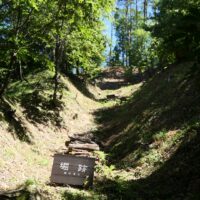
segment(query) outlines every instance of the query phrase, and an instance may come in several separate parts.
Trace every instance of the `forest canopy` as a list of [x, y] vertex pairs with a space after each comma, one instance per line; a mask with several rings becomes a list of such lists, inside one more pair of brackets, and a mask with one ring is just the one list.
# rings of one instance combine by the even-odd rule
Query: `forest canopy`
[[58, 82], [59, 73], [63, 72], [65, 73], [69, 72], [73, 68], [82, 68], [86, 77], [94, 77], [101, 63], [104, 59], [103, 54], [106, 47], [106, 38], [102, 32], [104, 23], [103, 23], [102, 19], [108, 16], [113, 8], [114, 2], [113, 0], [76, 0], [72, 1], [60, 0], [37, 0], [4, 0], [0, 2], [0, 41], [1, 45], [0, 58], [0, 77], [1, 81], [0, 90], [0, 96], [2, 96], [10, 82], [15, 78], [23, 80], [23, 73], [31, 73], [38, 68], [47, 68], [55, 72], [54, 80], [55, 84], [54, 100], [56, 97], [56, 93]]
[[137, 68], [141, 72], [157, 68], [162, 68], [167, 65], [176, 62], [180, 62], [184, 60], [199, 60], [200, 46], [200, 2], [193, 0], [95, 0], [25, 0], [1, 0], [0, 3], [0, 76], [1, 81], [0, 86], [0, 97], [2, 97], [10, 82], [14, 80], [24, 80], [24, 75], [31, 73], [37, 69], [46, 69], [54, 71], [54, 90], [53, 99], [56, 100], [58, 85], [59, 73], [69, 73], [72, 69], [76, 69], [78, 75], [80, 67], [85, 78], [93, 78], [99, 73], [101, 64], [105, 59], [105, 53], [108, 40], [103, 33], [105, 19], [113, 14], [112, 27], [115, 31], [116, 44], [114, 46], [110, 45], [110, 54], [108, 60], [108, 66], [123, 66], [127, 69]]
[[122, 65], [126, 67], [136, 67], [142, 70], [144, 70], [158, 66], [164, 66], [171, 63], [184, 61], [185, 60], [199, 60], [200, 38], [200, 26], [199, 22], [200, 16], [200, 2], [193, 0], [126, 0], [117, 0], [117, 8], [114, 13], [113, 28], [115, 30], [116, 44], [113, 48], [111, 44], [110, 56], [108, 61], [109, 65], [116, 66]]

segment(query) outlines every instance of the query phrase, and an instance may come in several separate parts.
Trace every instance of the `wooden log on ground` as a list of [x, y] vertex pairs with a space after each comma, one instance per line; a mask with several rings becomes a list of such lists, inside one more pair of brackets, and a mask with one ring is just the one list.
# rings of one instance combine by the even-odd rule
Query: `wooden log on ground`
[[96, 144], [84, 143], [86, 144], [72, 144], [70, 143], [68, 147], [70, 148], [68, 149], [80, 149], [84, 150], [97, 151], [100, 149], [98, 145]]
[[76, 135], [69, 136], [70, 140], [70, 142], [79, 141], [83, 143], [94, 143], [92, 140], [92, 135], [90, 134], [74, 134]]
[[85, 153], [81, 152], [70, 152], [69, 154], [71, 155], [84, 156], [90, 157], [93, 156], [90, 152]]
[[70, 149], [70, 152], [74, 151], [72, 152], [77, 152], [88, 153], [88, 151], [86, 150], [79, 149], [74, 148]]
[[91, 151], [81, 149], [77, 149], [73, 148], [71, 150], [70, 148], [69, 154], [74, 155], [79, 155], [88, 156], [92, 156], [93, 155]]

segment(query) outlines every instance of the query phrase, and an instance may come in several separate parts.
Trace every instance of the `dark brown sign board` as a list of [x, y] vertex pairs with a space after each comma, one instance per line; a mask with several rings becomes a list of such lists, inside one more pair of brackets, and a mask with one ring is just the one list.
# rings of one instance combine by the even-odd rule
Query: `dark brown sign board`
[[94, 169], [95, 163], [95, 158], [84, 157], [80, 157], [71, 155], [56, 154], [55, 156], [54, 154], [54, 159], [51, 176], [50, 181], [51, 179], [51, 183], [64, 184], [78, 186], [82, 186], [86, 185], [88, 186], [92, 186], [93, 182]]

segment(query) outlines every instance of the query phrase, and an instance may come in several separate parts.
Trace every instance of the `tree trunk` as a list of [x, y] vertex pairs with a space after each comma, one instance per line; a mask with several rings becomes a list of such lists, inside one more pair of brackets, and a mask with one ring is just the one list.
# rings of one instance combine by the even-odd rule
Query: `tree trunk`
[[111, 59], [112, 61], [112, 54], [114, 53], [112, 53], [113, 39], [113, 25], [111, 21], [111, 33], [110, 31], [111, 37], [110, 49], [109, 56], [109, 65], [112, 66]]
[[86, 144], [69, 144], [68, 148], [69, 146], [69, 149], [73, 149], [71, 150], [75, 149], [88, 150], [99, 151], [99, 146], [96, 144], [84, 143]]
[[54, 61], [55, 65], [54, 82], [54, 89], [53, 98], [53, 102], [56, 103], [57, 99], [57, 95], [59, 87], [59, 77], [60, 67], [63, 60], [64, 47], [65, 45], [63, 40], [61, 40], [59, 36], [57, 36], [56, 43], [56, 45], [54, 55], [55, 53]]
[[146, 22], [147, 16], [147, 10], [148, 4], [148, 0], [144, 0], [144, 12], [143, 10], [144, 14], [144, 22]]
[[57, 36], [56, 41], [56, 45], [54, 55], [55, 53], [54, 58], [55, 67], [54, 82], [54, 88], [53, 97], [53, 101], [55, 104], [57, 99], [58, 83], [58, 76], [59, 60], [59, 55], [60, 51], [59, 53], [60, 47], [60, 39], [58, 35]]
[[7, 74], [3, 82], [2, 86], [0, 90], [0, 97], [1, 99], [6, 90], [9, 84], [11, 76], [12, 76], [13, 68], [16, 61], [16, 55], [17, 55], [14, 51], [11, 55], [9, 67], [10, 69]]
[[135, 15], [136, 19], [136, 29], [138, 26], [138, 0], [136, 0], [136, 17]]
[[127, 43], [129, 39], [129, 26], [128, 28], [129, 22], [129, 17], [128, 13], [129, 9], [129, 1], [127, 0], [126, 3], [126, 17], [125, 15], [126, 19], [126, 23], [125, 38], [126, 38], [125, 41], [125, 60], [126, 58], [125, 63], [126, 61], [125, 65], [127, 68], [128, 64], [128, 57], [129, 47]]
[[129, 49], [128, 58], [128, 62], [129, 68], [131, 65], [131, 51], [132, 39], [131, 35], [133, 26], [132, 17], [132, 12], [131, 14], [132, 9], [131, 11], [132, 7], [132, 1], [130, 1], [129, 10], [129, 22], [130, 20], [129, 24], [130, 22], [129, 31]]

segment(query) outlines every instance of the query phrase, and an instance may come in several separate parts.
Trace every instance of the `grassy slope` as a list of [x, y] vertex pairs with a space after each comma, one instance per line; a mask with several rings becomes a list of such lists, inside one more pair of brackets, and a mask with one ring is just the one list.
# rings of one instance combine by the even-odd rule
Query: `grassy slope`
[[[138, 200], [195, 200], [199, 199], [200, 173], [199, 174], [200, 162], [199, 158], [200, 152], [200, 115], [200, 85], [199, 78], [200, 72], [194, 67], [189, 62], [166, 70], [144, 84], [138, 91], [134, 92], [132, 96], [128, 101], [116, 106], [117, 103], [111, 103], [112, 107], [108, 108], [109, 102], [105, 103], [105, 108], [97, 110], [93, 113], [100, 130], [95, 133], [104, 148], [109, 154], [110, 162], [116, 165], [116, 170], [102, 165], [104, 172], [103, 178], [96, 179], [94, 187], [94, 191], [87, 192], [74, 189], [56, 188], [43, 185], [39, 186], [39, 190], [45, 199], [61, 199], [61, 192], [63, 195], [63, 199], [79, 199]], [[0, 129], [6, 136], [0, 136], [1, 147], [3, 146], [0, 151], [0, 166], [4, 171], [0, 175], [0, 179], [4, 178], [4, 184], [1, 184], [1, 189], [6, 189], [6, 184], [15, 185], [20, 183], [29, 178], [33, 178], [45, 182], [48, 178], [52, 162], [52, 158], [48, 158], [57, 149], [61, 148], [63, 143], [66, 139], [66, 133], [72, 133], [91, 130], [92, 127], [90, 115], [87, 113], [95, 108], [101, 108], [102, 106], [87, 98], [83, 95], [66, 79], [62, 78], [62, 82], [64, 89], [63, 105], [62, 112], [52, 112], [47, 100], [52, 91], [47, 86], [51, 81], [52, 76], [45, 73], [37, 76], [39, 80], [34, 77], [31, 86], [25, 83], [18, 82], [11, 86], [7, 97], [13, 107], [17, 107], [16, 117], [26, 129], [25, 133], [29, 136], [33, 144], [21, 142], [16, 137], [16, 131], [8, 132], [5, 126], [15, 129], [5, 118], [0, 111], [0, 117], [5, 121], [1, 123]], [[35, 84], [40, 80], [48, 83], [44, 88], [40, 89], [41, 84]], [[56, 128], [55, 119], [59, 116], [61, 117], [57, 125], [61, 125], [61, 128]], [[21, 173], [23, 165], [24, 171], [20, 177], [16, 180], [16, 172]], [[33, 98], [31, 94], [36, 90], [40, 90], [34, 94], [39, 98]], [[73, 120], [73, 116], [78, 112], [78, 119]], [[13, 159], [17, 170], [12, 170]], [[124, 92], [127, 88], [124, 88], [120, 91]], [[25, 100], [20, 102], [22, 96]], [[109, 91], [109, 94], [114, 93], [114, 91]], [[21, 90], [23, 84], [24, 91]], [[15, 92], [19, 91], [19, 96]], [[30, 107], [31, 112], [28, 112]]]
[[[132, 97], [128, 102], [122, 105], [98, 111], [95, 113], [97, 122], [101, 127], [100, 131], [96, 132], [97, 136], [106, 150], [110, 155], [110, 161], [115, 164], [118, 170], [118, 176], [106, 182], [104, 192], [108, 193], [109, 199], [128, 199], [153, 200], [158, 199], [162, 200], [183, 199], [200, 199], [200, 138], [200, 72], [196, 66], [190, 63], [186, 63], [181, 65], [172, 67], [167, 69], [162, 73], [158, 74], [151, 80], [145, 83]], [[123, 176], [123, 170], [128, 171]]]
[[58, 96], [63, 98], [60, 101], [61, 107], [54, 109], [50, 101], [49, 100], [53, 92], [52, 85], [53, 75], [47, 71], [43, 71], [26, 77], [29, 83], [25, 81], [21, 82], [19, 81], [11, 84], [5, 98], [5, 101], [0, 102], [0, 157], [0, 191], [15, 188], [28, 179], [34, 179], [43, 183], [48, 182], [49, 180], [53, 158], [52, 156], [55, 152], [60, 151], [65, 148], [65, 141], [68, 140], [68, 134], [79, 133], [86, 132], [94, 128], [94, 125], [92, 117], [89, 113], [94, 107], [98, 107], [98, 104], [80, 93], [68, 79], [63, 77], [61, 79], [61, 87]]

